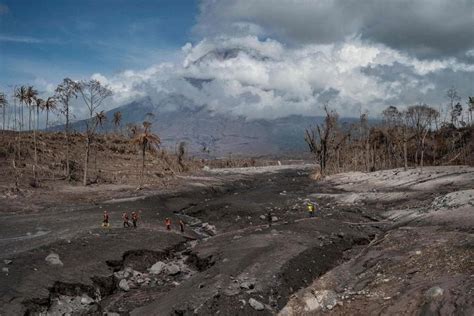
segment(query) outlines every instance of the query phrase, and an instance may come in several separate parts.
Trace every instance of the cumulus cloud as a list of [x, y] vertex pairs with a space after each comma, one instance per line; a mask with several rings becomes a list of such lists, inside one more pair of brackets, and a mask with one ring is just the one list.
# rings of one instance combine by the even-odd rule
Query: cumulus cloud
[[[195, 30], [198, 34], [206, 36], [222, 34], [234, 35], [249, 34], [271, 36], [287, 42], [302, 44], [314, 43], [319, 44], [328, 44], [344, 41], [347, 37], [356, 36], [400, 50], [406, 51], [420, 58], [441, 58], [449, 56], [461, 56], [474, 47], [473, 31], [474, 27], [474, 2], [470, 0], [393, 0], [389, 1], [369, 0], [364, 1], [354, 0], [281, 0], [277, 1], [267, 0], [201, 0], [200, 15]], [[248, 28], [241, 28], [245, 24]]]
[[[377, 113], [390, 104], [402, 106], [424, 100], [440, 102], [439, 92], [450, 86], [442, 83], [446, 74], [461, 74], [468, 79], [474, 72], [474, 65], [464, 63], [452, 57], [432, 60], [421, 59], [379, 43], [374, 43], [358, 37], [347, 38], [341, 42], [326, 44], [308, 44], [296, 46], [288, 45], [273, 39], [260, 39], [256, 36], [225, 36], [206, 38], [194, 45], [188, 43], [182, 48], [183, 60], [175, 63], [162, 63], [141, 71], [126, 71], [114, 76], [95, 74], [94, 78], [110, 86], [114, 93], [112, 105], [123, 104], [148, 95], [158, 104], [168, 94], [181, 95], [192, 101], [189, 106], [205, 106], [214, 111], [241, 115], [251, 118], [274, 118], [294, 114], [311, 115], [318, 114], [318, 106], [327, 101], [344, 116], [357, 116], [360, 109]], [[468, 82], [459, 87], [461, 92], [468, 93], [470, 88]]]

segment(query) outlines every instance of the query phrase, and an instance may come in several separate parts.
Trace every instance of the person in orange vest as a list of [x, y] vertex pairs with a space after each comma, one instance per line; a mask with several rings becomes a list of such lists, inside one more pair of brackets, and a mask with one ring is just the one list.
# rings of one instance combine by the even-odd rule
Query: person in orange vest
[[134, 210], [131, 214], [131, 217], [134, 229], [135, 228], [137, 228], [138, 215]]
[[107, 211], [108, 210], [104, 210], [103, 219], [102, 227], [107, 228], [109, 227], [109, 215]]
[[123, 220], [123, 226], [124, 228], [127, 227], [129, 228], [130, 226], [129, 218], [127, 213], [125, 211], [122, 216]]
[[184, 226], [185, 228], [184, 222], [180, 219], [179, 223], [180, 227], [181, 234], [182, 233], [184, 233]]
[[168, 218], [166, 218], [165, 223], [166, 228], [169, 232], [171, 229], [171, 220]]

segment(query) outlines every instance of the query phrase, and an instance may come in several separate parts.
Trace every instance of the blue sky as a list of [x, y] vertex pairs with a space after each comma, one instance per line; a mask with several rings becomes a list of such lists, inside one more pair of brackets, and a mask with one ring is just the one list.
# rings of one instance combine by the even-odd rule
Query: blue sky
[[191, 29], [195, 22], [198, 7], [196, 2], [191, 0], [135, 0], [131, 1], [117, 0], [0, 0], [0, 86], [16, 84], [35, 83], [35, 80], [55, 81], [65, 76], [78, 77], [85, 77], [97, 72], [110, 75], [127, 69], [138, 69], [176, 57], [176, 52], [188, 41], [192, 39]]
[[[149, 95], [157, 105], [170, 93], [186, 97], [190, 104], [209, 107], [213, 111], [242, 115], [248, 118], [277, 117], [293, 114], [322, 114], [321, 104], [327, 102], [343, 116], [357, 116], [363, 110], [377, 115], [390, 105], [403, 108], [423, 101], [447, 112], [446, 89], [455, 86], [464, 103], [474, 92], [474, 2], [470, 0], [389, 0], [166, 0], [0, 0], [0, 90], [12, 93], [11, 84], [32, 84], [46, 97], [53, 93], [55, 87], [65, 76], [77, 80], [94, 78], [111, 88], [113, 95], [104, 106], [105, 111]], [[77, 117], [84, 109], [78, 104]]]

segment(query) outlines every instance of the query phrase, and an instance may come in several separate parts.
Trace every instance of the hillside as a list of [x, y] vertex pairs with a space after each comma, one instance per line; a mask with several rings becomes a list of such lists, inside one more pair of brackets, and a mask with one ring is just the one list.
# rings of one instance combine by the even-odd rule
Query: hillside
[[[152, 122], [152, 130], [159, 134], [165, 147], [173, 150], [179, 142], [183, 141], [187, 143], [188, 150], [192, 153], [206, 157], [210, 156], [215, 157], [229, 156], [229, 154], [254, 157], [263, 156], [304, 156], [307, 152], [307, 145], [304, 140], [304, 133], [307, 128], [323, 121], [323, 117], [314, 117], [295, 115], [274, 119], [258, 119], [252, 120], [237, 116], [217, 113], [210, 110], [205, 106], [193, 105], [192, 101], [181, 95], [169, 94], [155, 101], [147, 97], [107, 112], [107, 121], [100, 132], [104, 133], [116, 130], [126, 133], [128, 124], [140, 124], [145, 120]], [[118, 111], [122, 112], [122, 121], [119, 127], [113, 127], [113, 114]], [[85, 125], [84, 121], [78, 121], [72, 125], [75, 130], [80, 131], [84, 130]], [[350, 123], [357, 120], [348, 118], [340, 121]], [[202, 152], [205, 147], [208, 151], [206, 154]], [[59, 130], [63, 127], [55, 127], [54, 130]]]

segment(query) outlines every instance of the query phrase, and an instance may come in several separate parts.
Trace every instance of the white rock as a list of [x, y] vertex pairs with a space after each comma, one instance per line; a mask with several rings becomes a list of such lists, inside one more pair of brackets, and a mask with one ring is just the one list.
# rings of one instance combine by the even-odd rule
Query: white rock
[[425, 292], [425, 296], [428, 298], [435, 298], [443, 295], [444, 293], [444, 291], [441, 287], [437, 286], [433, 286]]
[[122, 270], [120, 271], [114, 272], [114, 276], [118, 279], [121, 280], [119, 279], [124, 279], [129, 277], [129, 272]]
[[127, 281], [128, 280], [122, 279], [119, 283], [119, 288], [120, 288], [125, 291], [129, 291], [130, 289], [129, 285]]
[[305, 311], [315, 311], [324, 308], [330, 310], [336, 306], [338, 301], [337, 300], [337, 295], [334, 291], [330, 290], [321, 290], [319, 291], [315, 291], [311, 294], [312, 293], [308, 293], [304, 296], [305, 306]]
[[204, 223], [203, 222], [202, 227], [208, 234], [212, 236], [216, 235], [217, 231], [215, 226], [213, 225], [208, 224], [210, 223]]
[[175, 264], [171, 263], [167, 265], [165, 269], [167, 274], [173, 276], [171, 275], [176, 275], [181, 272], [181, 270], [179, 266]]
[[253, 308], [258, 311], [260, 311], [264, 310], [264, 305], [258, 301], [252, 298], [250, 298], [249, 301], [249, 305]]
[[274, 216], [271, 217], [272, 222], [274, 222], [278, 221], [278, 217]]
[[149, 268], [149, 272], [153, 274], [160, 274], [162, 272], [166, 265], [164, 262], [159, 261]]
[[90, 297], [88, 295], [84, 294], [85, 295], [82, 295], [81, 299], [81, 303], [85, 305], [89, 305], [94, 303], [94, 300]]
[[5, 259], [4, 262], [4, 264], [8, 265], [12, 263], [12, 260]]
[[308, 292], [303, 296], [303, 300], [305, 304], [304, 309], [304, 310], [308, 312], [313, 311], [320, 310], [322, 307], [317, 299], [312, 293]]
[[59, 255], [55, 253], [50, 253], [45, 259], [48, 263], [48, 264], [52, 265], [56, 265], [63, 266], [63, 264], [59, 257]]
[[2, 273], [3, 272], [8, 274], [9, 272], [9, 268], [5, 267], [3, 267], [2, 269]]

